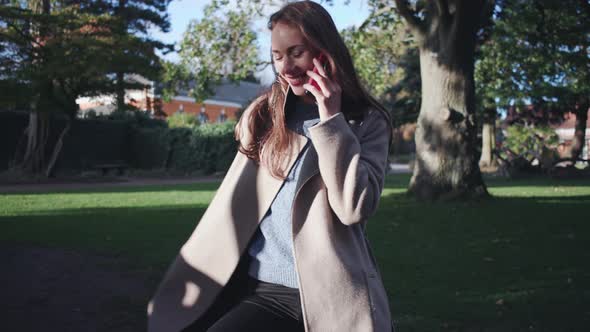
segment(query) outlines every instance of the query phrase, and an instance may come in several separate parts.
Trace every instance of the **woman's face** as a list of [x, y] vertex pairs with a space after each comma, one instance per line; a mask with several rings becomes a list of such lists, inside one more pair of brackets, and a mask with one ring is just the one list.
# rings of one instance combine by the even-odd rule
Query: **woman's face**
[[305, 90], [303, 86], [309, 79], [305, 72], [308, 70], [313, 70], [314, 66], [313, 61], [314, 53], [311, 48], [307, 43], [299, 29], [281, 22], [277, 22], [271, 32], [271, 48], [275, 69], [280, 76], [287, 81], [295, 95], [300, 96], [305, 96]]

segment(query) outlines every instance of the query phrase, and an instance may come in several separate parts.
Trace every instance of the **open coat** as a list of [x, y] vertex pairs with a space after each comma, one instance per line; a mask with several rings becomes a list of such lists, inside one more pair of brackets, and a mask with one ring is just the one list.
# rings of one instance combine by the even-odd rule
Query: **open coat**
[[[383, 186], [387, 162], [390, 128], [380, 111], [370, 110], [362, 122], [346, 121], [343, 114], [339, 113], [310, 128], [311, 143], [309, 152], [303, 162], [292, 209], [293, 250], [306, 332], [352, 331], [357, 332], [390, 332], [392, 328], [387, 295], [364, 231], [367, 219], [376, 211]], [[193, 233], [180, 250], [148, 306], [148, 332], [180, 331], [204, 314], [230, 279], [258, 226], [283, 182], [271, 176], [267, 168], [259, 165], [238, 152], [223, 181]], [[296, 143], [285, 160], [289, 170], [308, 139], [293, 132]], [[245, 111], [239, 124], [242, 135], [240, 139], [246, 145], [251, 139], [245, 122], [252, 107]], [[290, 91], [281, 111], [290, 106], [293, 95]]]

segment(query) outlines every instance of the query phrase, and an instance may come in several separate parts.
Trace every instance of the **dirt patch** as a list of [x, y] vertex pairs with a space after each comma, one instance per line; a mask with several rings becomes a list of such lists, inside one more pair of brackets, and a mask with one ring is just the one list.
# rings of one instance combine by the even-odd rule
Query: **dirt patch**
[[0, 314], [4, 331], [82, 331], [86, 332], [101, 331], [145, 331], [145, 306], [155, 287], [154, 276], [136, 271], [121, 271], [121, 260], [115, 257], [106, 257], [59, 249], [14, 247], [0, 247], [0, 260], [3, 264], [0, 280], [2, 299], [0, 303]]

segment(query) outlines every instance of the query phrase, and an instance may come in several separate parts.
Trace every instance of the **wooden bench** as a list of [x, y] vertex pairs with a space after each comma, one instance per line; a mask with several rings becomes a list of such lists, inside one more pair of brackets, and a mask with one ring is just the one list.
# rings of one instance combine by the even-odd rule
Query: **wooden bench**
[[117, 174], [119, 175], [123, 175], [128, 168], [128, 165], [124, 163], [111, 163], [109, 164], [98, 164], [93, 166], [94, 169], [98, 169], [101, 170], [102, 175], [104, 176], [108, 174], [110, 170], [117, 170]]

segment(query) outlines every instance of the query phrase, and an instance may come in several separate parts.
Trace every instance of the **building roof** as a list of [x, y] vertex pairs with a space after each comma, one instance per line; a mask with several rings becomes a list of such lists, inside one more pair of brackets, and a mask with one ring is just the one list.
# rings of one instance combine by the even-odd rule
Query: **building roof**
[[[257, 83], [244, 81], [233, 83], [228, 81], [224, 81], [219, 85], [214, 88], [214, 94], [207, 99], [206, 102], [220, 102], [240, 104], [241, 108], [245, 106], [264, 91], [265, 87]], [[173, 98], [176, 99], [187, 100], [187, 98], [192, 98], [188, 90], [182, 90]], [[195, 82], [189, 83], [189, 87], [194, 88]]]

